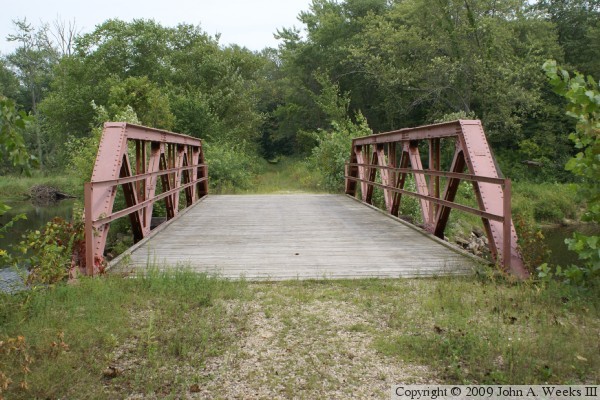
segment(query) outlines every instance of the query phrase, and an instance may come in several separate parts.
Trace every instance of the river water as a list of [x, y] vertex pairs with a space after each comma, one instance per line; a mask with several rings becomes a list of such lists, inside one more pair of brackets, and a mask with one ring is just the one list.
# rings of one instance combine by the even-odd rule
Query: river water
[[[16, 215], [25, 214], [27, 218], [16, 222], [10, 232], [6, 234], [4, 238], [0, 238], [0, 249], [10, 250], [11, 246], [16, 245], [22, 240], [22, 236], [28, 229], [38, 229], [55, 217], [60, 217], [68, 220], [72, 218], [75, 200], [63, 200], [55, 203], [43, 205], [26, 201], [4, 200], [12, 209], [0, 218], [0, 225], [4, 225]], [[599, 228], [589, 225], [566, 226], [568, 227], [559, 226], [543, 229], [546, 243], [552, 252], [550, 263], [558, 265], [568, 265], [577, 262], [577, 254], [568, 250], [563, 240], [571, 237], [574, 231], [580, 231], [585, 234], [600, 234]], [[8, 291], [22, 286], [22, 280], [18, 272], [11, 268], [0, 267], [0, 290]]]
[[[0, 226], [4, 225], [17, 215], [24, 214], [27, 218], [16, 221], [8, 233], [4, 233], [4, 238], [0, 238], [0, 249], [6, 250], [10, 253], [16, 253], [11, 247], [17, 245], [23, 240], [22, 236], [28, 230], [32, 230], [39, 229], [49, 221], [55, 217], [60, 217], [67, 220], [72, 219], [75, 200], [70, 199], [48, 204], [35, 204], [29, 201], [8, 200], [1, 200], [12, 208], [7, 213], [0, 218]], [[0, 290], [10, 292], [18, 290], [23, 287], [23, 281], [21, 276], [27, 272], [23, 269], [17, 271], [13, 268], [5, 266], [0, 266]]]
[[574, 232], [579, 232], [586, 235], [600, 235], [600, 226], [589, 224], [576, 224], [578, 225], [562, 226], [555, 226], [542, 229], [546, 244], [551, 251], [551, 254], [549, 262], [555, 265], [567, 266], [571, 264], [577, 264], [578, 260], [578, 255], [574, 252], [569, 250], [567, 245], [564, 243], [565, 239], [571, 238]]

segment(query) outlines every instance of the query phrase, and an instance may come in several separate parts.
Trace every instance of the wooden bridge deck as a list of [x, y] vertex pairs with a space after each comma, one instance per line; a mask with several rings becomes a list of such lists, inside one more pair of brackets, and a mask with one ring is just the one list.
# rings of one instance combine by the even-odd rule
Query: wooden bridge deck
[[344, 195], [325, 195], [301, 194], [297, 195], [211, 195], [155, 234], [133, 247], [129, 256], [124, 257], [114, 269], [146, 268], [149, 264], [162, 269], [180, 265], [199, 271], [216, 272], [225, 277], [269, 280], [300, 279], [388, 277], [406, 277], [470, 273], [475, 265], [475, 261], [424, 234], [354, 200]]

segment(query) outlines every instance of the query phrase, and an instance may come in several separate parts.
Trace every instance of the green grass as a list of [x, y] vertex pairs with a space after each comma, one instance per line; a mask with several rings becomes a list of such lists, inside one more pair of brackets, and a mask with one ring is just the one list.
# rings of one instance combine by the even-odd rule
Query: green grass
[[[4, 395], [8, 398], [124, 398], [128, 396], [171, 398], [184, 398], [195, 384], [203, 388], [205, 397], [228, 398], [232, 385], [263, 392], [267, 396], [292, 394], [309, 398], [324, 393], [333, 395], [339, 390], [354, 393], [385, 393], [399, 376], [385, 372], [387, 367], [399, 368], [408, 382], [503, 384], [565, 384], [592, 383], [600, 381], [600, 291], [597, 287], [586, 291], [553, 284], [512, 283], [475, 277], [387, 280], [372, 279], [344, 281], [293, 281], [274, 283], [234, 282], [179, 270], [169, 275], [156, 272], [133, 280], [112, 276], [96, 279], [82, 279], [75, 283], [0, 298], [0, 342], [23, 335], [26, 344], [21, 352], [0, 352], [0, 371], [14, 381]], [[33, 357], [28, 375], [23, 373], [24, 353]], [[18, 389], [20, 381], [26, 380], [29, 390]]]
[[585, 205], [580, 197], [577, 193], [577, 188], [575, 184], [543, 183], [516, 182], [513, 186], [513, 196], [512, 205], [513, 215], [520, 215], [527, 219], [541, 224], [558, 223], [565, 219], [570, 219], [574, 220], [578, 219]]
[[[244, 327], [244, 321], [236, 308], [227, 308], [227, 301], [243, 297], [247, 290], [244, 282], [233, 283], [203, 275], [178, 270], [169, 276], [156, 272], [134, 279], [125, 279], [115, 276], [98, 279], [80, 279], [72, 285], [61, 285], [45, 290], [36, 290], [14, 296], [0, 295], [0, 341], [23, 335], [26, 341], [26, 351], [34, 360], [29, 366], [32, 373], [25, 375], [22, 370], [24, 352], [7, 354], [0, 351], [0, 370], [14, 381], [7, 394], [7, 398], [124, 398], [129, 393], [178, 394], [200, 379], [193, 370], [201, 368], [208, 358], [218, 356], [235, 341], [236, 330]], [[115, 377], [105, 376], [104, 370], [112, 366], [118, 371]], [[178, 373], [177, 366], [183, 364], [190, 365], [190, 371]], [[25, 379], [30, 390], [20, 390], [17, 385]], [[61, 346], [59, 336], [64, 334], [65, 349]]]
[[586, 383], [596, 382], [599, 378], [600, 357], [597, 336], [600, 326], [600, 305], [593, 292], [583, 295], [576, 290], [555, 285], [544, 288], [527, 284], [510, 285], [502, 282], [484, 284], [472, 279], [445, 278], [417, 285], [418, 298], [409, 307], [401, 297], [380, 303], [377, 307], [386, 310], [392, 329], [376, 339], [376, 346], [382, 353], [418, 363], [424, 363], [433, 367], [445, 383], [481, 384]]
[[8, 175], [0, 176], [0, 198], [22, 198], [27, 196], [31, 187], [37, 185], [45, 185], [54, 187], [65, 193], [77, 196], [83, 196], [83, 188], [78, 178], [68, 174], [61, 174], [45, 175], [35, 171], [31, 178], [24, 175]]
[[247, 194], [293, 193], [307, 192], [311, 193], [326, 192], [320, 187], [319, 178], [313, 170], [312, 172], [302, 159], [281, 157], [276, 164], [272, 164], [265, 161], [260, 168], [260, 173], [255, 176], [249, 189], [240, 192]]

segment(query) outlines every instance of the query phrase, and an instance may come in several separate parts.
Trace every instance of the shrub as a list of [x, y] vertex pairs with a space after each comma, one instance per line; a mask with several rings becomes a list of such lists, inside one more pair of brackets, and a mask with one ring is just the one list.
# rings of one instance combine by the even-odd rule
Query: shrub
[[357, 137], [370, 135], [372, 132], [368, 126], [366, 119], [360, 112], [356, 116], [356, 124], [347, 118], [341, 121], [332, 121], [332, 130], [328, 131], [321, 130], [311, 134], [317, 141], [317, 146], [312, 150], [312, 154], [309, 158], [309, 163], [322, 177], [322, 184], [324, 189], [333, 192], [338, 192], [342, 190], [344, 185], [345, 164], [348, 160], [350, 155], [352, 139]]
[[218, 193], [232, 191], [239, 189], [246, 189], [250, 186], [257, 164], [255, 157], [249, 155], [243, 145], [233, 145], [226, 143], [211, 143], [205, 144], [205, 148], [206, 161], [209, 166], [209, 180], [211, 187]]
[[[587, 209], [584, 215], [584, 220], [594, 223], [600, 224], [600, 86], [591, 76], [585, 77], [577, 72], [573, 77], [565, 70], [558, 68], [555, 61], [548, 61], [543, 65], [550, 84], [556, 93], [564, 97], [567, 101], [567, 115], [576, 119], [576, 131], [571, 133], [569, 137], [579, 152], [576, 156], [570, 159], [565, 168], [584, 180], [580, 186], [580, 192], [587, 202]], [[565, 240], [571, 250], [577, 251], [582, 265], [573, 265], [567, 268], [562, 275], [566, 281], [579, 284], [585, 283], [600, 277], [600, 236], [595, 235], [587, 236], [576, 232], [572, 239]]]
[[74, 269], [82, 265], [85, 256], [84, 229], [83, 219], [78, 218], [72, 223], [60, 218], [54, 218], [45, 225], [41, 230], [29, 231], [25, 236], [19, 248], [24, 257], [15, 257], [14, 262], [21, 264], [29, 264], [30, 272], [27, 280], [27, 284], [53, 284], [68, 279], [70, 271], [74, 273]]

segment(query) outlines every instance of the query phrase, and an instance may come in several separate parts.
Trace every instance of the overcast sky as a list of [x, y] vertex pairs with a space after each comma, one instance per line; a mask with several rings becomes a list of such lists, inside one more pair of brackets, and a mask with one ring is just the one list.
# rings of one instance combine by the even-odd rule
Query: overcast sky
[[84, 32], [89, 32], [98, 24], [110, 18], [117, 18], [128, 21], [138, 18], [153, 19], [165, 26], [173, 26], [183, 22], [201, 26], [202, 30], [213, 36], [217, 33], [221, 34], [220, 43], [224, 45], [235, 43], [247, 47], [252, 50], [260, 50], [266, 47], [277, 47], [277, 41], [272, 37], [277, 28], [285, 27], [300, 26], [296, 18], [301, 11], [308, 10], [311, 0], [160, 0], [107, 0], [97, 1], [75, 0], [22, 0], [3, 2], [0, 18], [0, 53], [6, 54], [12, 51], [15, 45], [6, 40], [7, 35], [15, 32], [12, 20], [25, 18], [37, 27], [41, 21], [51, 23], [58, 18], [64, 21], [75, 20], [77, 27]]

